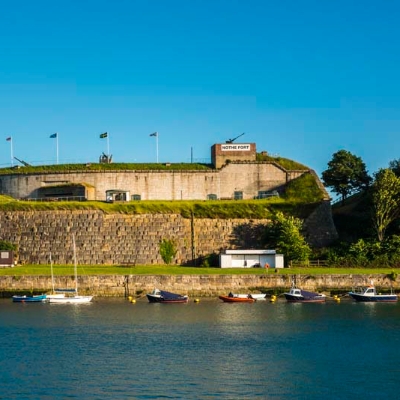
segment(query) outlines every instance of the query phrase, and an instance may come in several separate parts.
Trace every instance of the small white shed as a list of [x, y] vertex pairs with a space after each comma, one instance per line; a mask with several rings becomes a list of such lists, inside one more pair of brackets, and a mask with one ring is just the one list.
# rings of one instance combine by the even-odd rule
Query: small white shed
[[284, 268], [284, 258], [282, 254], [276, 254], [276, 250], [226, 250], [220, 254], [220, 268], [242, 268], [265, 267], [266, 263], [270, 268]]

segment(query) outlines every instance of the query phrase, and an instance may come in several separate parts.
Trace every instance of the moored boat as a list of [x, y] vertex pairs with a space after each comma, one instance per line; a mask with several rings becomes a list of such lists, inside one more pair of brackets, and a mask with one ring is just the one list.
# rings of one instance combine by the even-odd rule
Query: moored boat
[[228, 295], [220, 295], [219, 298], [220, 299], [225, 302], [233, 303], [234, 302], [247, 303], [251, 303], [255, 302], [255, 299], [251, 297], [249, 296], [251, 295], [245, 295], [229, 293]]
[[290, 291], [286, 293], [283, 294], [288, 302], [314, 303], [318, 303], [325, 302], [327, 297], [323, 294], [307, 291], [301, 289], [294, 286], [290, 289]]
[[24, 295], [16, 295], [12, 296], [12, 301], [15, 302], [21, 302], [25, 303], [30, 302], [28, 303], [35, 302], [43, 302], [47, 300], [47, 296], [44, 294], [40, 295], [34, 295], [30, 296]]
[[247, 295], [255, 300], [259, 301], [262, 300], [266, 300], [266, 294], [264, 293], [260, 293], [262, 294], [248, 294], [250, 295]]
[[146, 293], [147, 298], [150, 303], [187, 303], [189, 299], [187, 295], [183, 295], [177, 294], [162, 290], [156, 289], [154, 289], [151, 293], [147, 294]]
[[378, 294], [374, 285], [371, 282], [371, 285], [367, 287], [362, 287], [348, 293], [350, 297], [359, 302], [395, 302], [398, 300], [398, 296], [392, 293], [388, 294]]

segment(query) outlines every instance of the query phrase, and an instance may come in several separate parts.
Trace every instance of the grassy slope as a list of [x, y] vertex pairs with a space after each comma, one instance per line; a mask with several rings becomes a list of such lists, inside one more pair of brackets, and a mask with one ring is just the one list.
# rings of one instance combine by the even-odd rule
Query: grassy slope
[[[223, 268], [209, 268], [159, 265], [147, 266], [79, 266], [79, 275], [179, 275], [258, 275], [275, 274], [275, 270], [272, 269], [267, 271], [261, 268]], [[283, 275], [346, 275], [350, 274], [357, 275], [389, 274], [393, 269], [378, 268], [374, 269], [358, 268], [323, 268], [312, 267], [308, 268], [290, 268], [279, 269], [277, 273]], [[11, 268], [4, 268], [0, 269], [0, 276], [51, 276], [50, 265], [25, 265]], [[73, 266], [55, 265], [53, 269], [56, 276], [73, 276]], [[400, 269], [395, 270], [395, 272], [400, 274]]]

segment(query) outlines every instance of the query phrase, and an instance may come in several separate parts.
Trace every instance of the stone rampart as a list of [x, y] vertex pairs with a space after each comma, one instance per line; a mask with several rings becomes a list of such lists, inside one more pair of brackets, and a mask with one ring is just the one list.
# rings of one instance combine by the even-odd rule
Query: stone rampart
[[[48, 264], [50, 252], [54, 264], [73, 264], [72, 232], [76, 239], [76, 253], [79, 265], [108, 265], [163, 264], [159, 249], [160, 242], [164, 239], [175, 241], [177, 252], [173, 264], [198, 264], [202, 257], [212, 254], [219, 254], [223, 249], [246, 248], [260, 248], [263, 244], [259, 242], [264, 226], [270, 222], [266, 219], [214, 219], [200, 218], [188, 219], [176, 214], [107, 214], [100, 210], [78, 210], [74, 211], [22, 211], [0, 212], [0, 239], [8, 241], [18, 246], [18, 262], [24, 264]], [[325, 244], [336, 238], [336, 231], [332, 221], [329, 202], [323, 202], [312, 214], [307, 224], [309, 243], [314, 244]]]
[[218, 198], [234, 198], [236, 192], [241, 192], [244, 199], [252, 199], [257, 196], [259, 191], [270, 191], [276, 189], [283, 189], [287, 182], [301, 175], [309, 172], [308, 170], [296, 171], [287, 171], [274, 162], [241, 162], [224, 165], [221, 169], [198, 170], [90, 170], [90, 164], [85, 171], [66, 171], [39, 173], [20, 173], [0, 175], [0, 193], [9, 195], [17, 199], [28, 198], [40, 198], [40, 189], [57, 185], [78, 184], [86, 184], [93, 188], [93, 198], [89, 199], [106, 201], [106, 190], [119, 190], [129, 192], [131, 196], [137, 195], [143, 200], [206, 200], [211, 193]]

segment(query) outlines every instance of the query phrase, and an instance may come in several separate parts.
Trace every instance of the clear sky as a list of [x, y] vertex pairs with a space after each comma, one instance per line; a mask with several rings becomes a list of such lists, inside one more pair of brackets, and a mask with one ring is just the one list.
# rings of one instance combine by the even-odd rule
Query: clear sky
[[[158, 131], [158, 153], [160, 162], [190, 162], [192, 153], [194, 161], [209, 162], [211, 144], [224, 142], [245, 132], [237, 143], [255, 142], [258, 150], [296, 160], [314, 169], [320, 175], [336, 150], [345, 149], [362, 158], [371, 174], [388, 165], [389, 161], [400, 158], [400, 5], [399, 1], [305, 0], [79, 0], [22, 0], [8, 1], [0, 0], [0, 123], [3, 142], [0, 146], [0, 167], [11, 165], [11, 147], [13, 155], [34, 165], [56, 163], [56, 140], [48, 136], [58, 132], [59, 162], [97, 162], [102, 152], [108, 152], [107, 143], [114, 162], [155, 162], [157, 138], [148, 136], [153, 132]], [[98, 137], [103, 132], [109, 132], [109, 141]]]

